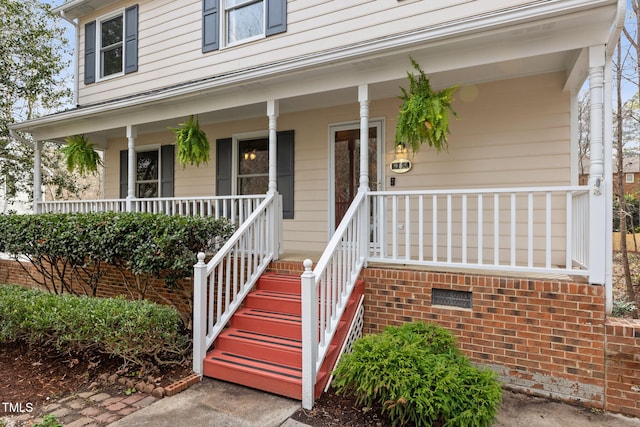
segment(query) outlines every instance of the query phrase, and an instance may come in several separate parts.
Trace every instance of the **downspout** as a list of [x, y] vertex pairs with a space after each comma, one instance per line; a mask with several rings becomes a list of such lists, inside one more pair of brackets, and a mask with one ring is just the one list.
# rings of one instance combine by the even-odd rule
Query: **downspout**
[[79, 83], [79, 57], [80, 37], [79, 26], [77, 22], [66, 17], [64, 10], [60, 10], [60, 15], [64, 20], [68, 22], [74, 27], [75, 31], [75, 36], [74, 61], [74, 77], [73, 100], [73, 104], [76, 108], [80, 105], [78, 103]]
[[604, 91], [604, 181], [606, 198], [605, 227], [605, 253], [609, 254], [605, 261], [605, 307], [607, 315], [611, 314], [613, 303], [613, 294], [612, 253], [613, 211], [613, 190], [612, 175], [613, 155], [612, 150], [613, 128], [612, 79], [612, 70], [611, 61], [621, 33], [625, 23], [626, 11], [626, 0], [618, 0], [617, 9], [605, 50]]

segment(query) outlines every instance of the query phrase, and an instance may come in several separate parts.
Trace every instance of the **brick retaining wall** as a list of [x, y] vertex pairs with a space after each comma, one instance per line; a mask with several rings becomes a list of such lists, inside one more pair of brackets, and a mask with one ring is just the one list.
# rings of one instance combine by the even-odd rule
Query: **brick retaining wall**
[[[533, 394], [640, 417], [640, 320], [605, 318], [604, 287], [567, 280], [542, 280], [512, 277], [499, 277], [481, 274], [402, 270], [397, 268], [369, 266], [361, 275], [365, 282], [365, 333], [379, 332], [386, 326], [419, 320], [436, 322], [455, 333], [463, 351], [471, 360], [494, 369], [507, 387]], [[471, 309], [432, 304], [433, 289], [461, 292], [471, 297]], [[191, 312], [183, 297], [176, 298], [176, 294], [191, 294], [191, 279], [185, 279], [176, 291], [157, 285], [159, 295], [149, 294], [149, 299], [164, 302], [169, 298], [185, 312]], [[11, 283], [34, 286], [15, 261], [0, 260], [0, 283]], [[109, 284], [100, 286], [100, 297], [127, 293], [119, 273], [111, 270], [104, 278]], [[279, 261], [271, 265], [270, 270], [278, 273], [300, 275], [303, 270], [301, 262]]]
[[606, 409], [612, 411], [640, 417], [640, 321], [635, 319], [608, 318], [606, 322], [606, 378], [607, 404]]

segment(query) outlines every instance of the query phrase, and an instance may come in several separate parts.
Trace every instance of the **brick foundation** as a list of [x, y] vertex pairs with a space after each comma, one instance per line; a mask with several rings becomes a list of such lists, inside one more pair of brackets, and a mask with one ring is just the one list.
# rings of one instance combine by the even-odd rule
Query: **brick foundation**
[[[473, 361], [496, 371], [507, 388], [541, 396], [640, 417], [640, 321], [605, 317], [604, 287], [567, 280], [547, 280], [460, 273], [404, 270], [396, 268], [370, 266], [360, 274], [365, 282], [365, 334], [378, 332], [388, 325], [398, 325], [415, 320], [432, 321], [452, 331], [458, 338], [461, 349]], [[432, 288], [472, 292], [472, 309], [432, 305]], [[302, 274], [302, 262], [275, 262], [271, 269], [280, 273]]]
[[[434, 322], [452, 331], [458, 338], [461, 349], [472, 361], [495, 370], [506, 387], [524, 392], [634, 416], [640, 416], [640, 321], [605, 317], [604, 287], [568, 280], [544, 280], [516, 277], [502, 277], [480, 274], [405, 270], [371, 265], [360, 274], [365, 283], [365, 333], [380, 332], [385, 326], [420, 320]], [[471, 293], [471, 309], [431, 304], [433, 288]], [[13, 283], [25, 286], [34, 286], [16, 261], [0, 260], [0, 283]], [[176, 294], [191, 291], [191, 279], [180, 281], [180, 290], [171, 290], [159, 285], [157, 295], [149, 294], [149, 299], [164, 303], [168, 298], [185, 310], [184, 297]], [[111, 271], [104, 276], [105, 284], [100, 286], [100, 297], [126, 293], [119, 272]], [[271, 272], [300, 275], [303, 271], [302, 261], [276, 261], [270, 267]]]

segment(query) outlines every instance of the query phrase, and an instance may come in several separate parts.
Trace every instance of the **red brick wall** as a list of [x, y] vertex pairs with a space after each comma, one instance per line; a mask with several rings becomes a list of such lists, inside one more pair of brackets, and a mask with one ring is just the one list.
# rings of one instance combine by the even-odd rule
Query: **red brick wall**
[[[365, 332], [379, 332], [386, 325], [396, 325], [415, 320], [433, 321], [447, 328], [457, 335], [461, 349], [471, 360], [493, 368], [508, 387], [515, 389], [568, 401], [577, 401], [599, 408], [604, 407], [604, 324], [605, 314], [604, 288], [581, 283], [449, 273], [369, 268], [362, 273], [366, 285], [365, 302]], [[431, 305], [433, 288], [472, 292], [472, 309]]]
[[[499, 277], [480, 274], [449, 273], [405, 270], [372, 266], [361, 272], [365, 283], [365, 333], [375, 333], [387, 326], [418, 320], [433, 321], [451, 330], [458, 337], [461, 348], [473, 361], [496, 370], [508, 388], [640, 417], [640, 321], [623, 319], [605, 319], [604, 287], [570, 281]], [[472, 309], [465, 309], [431, 305], [432, 288], [472, 292]], [[191, 279], [186, 279], [176, 291], [157, 286], [158, 294], [150, 293], [149, 299], [162, 302], [170, 298], [187, 310], [183, 296], [191, 293]], [[19, 266], [13, 261], [0, 260], [0, 283], [31, 284]], [[104, 278], [105, 283], [101, 285], [101, 297], [127, 293], [119, 273], [111, 270]], [[303, 271], [302, 262], [278, 261], [271, 265], [270, 270], [278, 273], [300, 275]]]
[[635, 319], [629, 319], [609, 318], [606, 323], [606, 353], [607, 375], [606, 379], [607, 401], [606, 409], [612, 411], [640, 417], [640, 321]]

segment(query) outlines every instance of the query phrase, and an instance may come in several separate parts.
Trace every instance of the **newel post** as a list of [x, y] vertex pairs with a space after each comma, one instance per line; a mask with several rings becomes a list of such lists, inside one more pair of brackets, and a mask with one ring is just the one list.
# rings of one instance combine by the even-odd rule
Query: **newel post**
[[315, 397], [314, 393], [316, 378], [316, 370], [318, 347], [318, 312], [317, 289], [315, 276], [311, 268], [313, 263], [310, 259], [306, 259], [303, 263], [305, 270], [301, 277], [302, 305], [302, 407], [306, 409], [312, 409]]
[[206, 299], [207, 293], [207, 266], [204, 261], [205, 257], [205, 253], [201, 252], [197, 256], [198, 262], [194, 267], [194, 275], [193, 280], [194, 292], [193, 315], [193, 323], [192, 327], [193, 333], [193, 370], [196, 374], [203, 375], [203, 363], [206, 351], [206, 332], [207, 328], [206, 321], [206, 309], [207, 303]]

